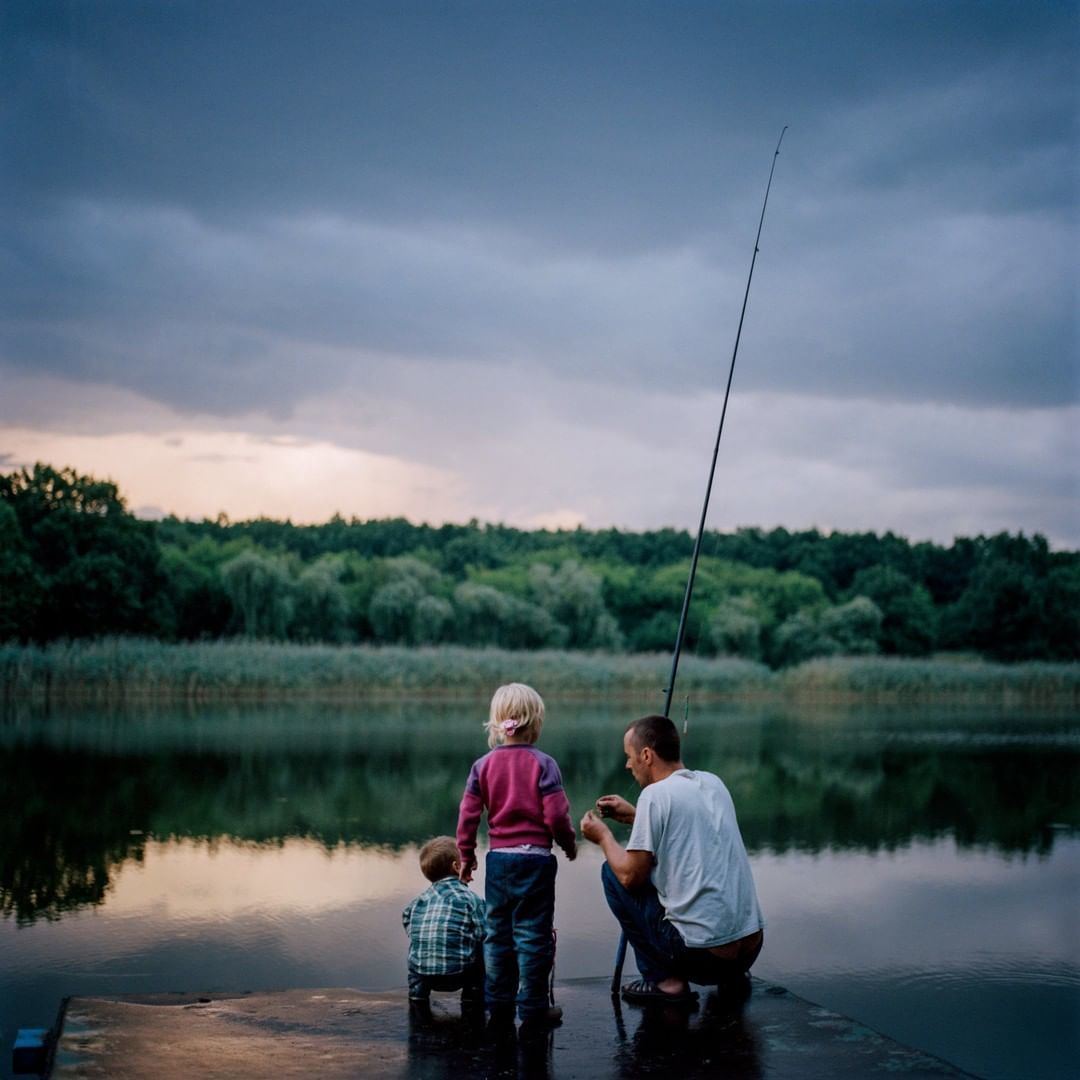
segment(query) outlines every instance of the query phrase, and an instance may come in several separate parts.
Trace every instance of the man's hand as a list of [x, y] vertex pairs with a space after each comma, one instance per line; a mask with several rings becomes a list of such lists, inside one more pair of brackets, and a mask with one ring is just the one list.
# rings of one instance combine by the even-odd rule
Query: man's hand
[[635, 889], [648, 880], [651, 872], [653, 857], [650, 852], [642, 850], [627, 851], [615, 839], [610, 827], [591, 810], [582, 817], [580, 828], [584, 837], [602, 848], [605, 858], [611, 869], [625, 888]]
[[632, 824], [636, 814], [635, 806], [619, 795], [604, 795], [596, 800], [596, 809], [600, 816], [606, 818], [611, 818], [623, 824]]
[[611, 836], [611, 829], [590, 809], [584, 815], [581, 820], [580, 829], [583, 836], [588, 840], [596, 844], [602, 845], [605, 836]]
[[458, 876], [461, 881], [466, 884], [471, 882], [476, 865], [475, 858], [458, 864]]

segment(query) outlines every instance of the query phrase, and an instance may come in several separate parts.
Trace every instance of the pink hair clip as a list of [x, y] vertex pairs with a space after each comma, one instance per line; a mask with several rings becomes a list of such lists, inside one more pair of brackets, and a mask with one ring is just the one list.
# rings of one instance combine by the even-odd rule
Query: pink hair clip
[[519, 719], [513, 718], [502, 721], [500, 726], [506, 734], [513, 734], [522, 722]]

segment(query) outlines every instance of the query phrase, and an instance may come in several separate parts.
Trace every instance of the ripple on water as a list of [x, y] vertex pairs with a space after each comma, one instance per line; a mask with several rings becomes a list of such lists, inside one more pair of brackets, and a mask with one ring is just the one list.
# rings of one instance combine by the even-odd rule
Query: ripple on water
[[962, 968], [949, 967], [937, 970], [878, 973], [877, 982], [890, 982], [897, 990], [912, 991], [929, 995], [941, 992], [962, 992], [969, 989], [998, 987], [1005, 989], [1026, 986], [1080, 990], [1080, 971], [1066, 964], [1034, 960], [1029, 963], [1019, 964], [1014, 959], [1002, 960], [987, 958]]

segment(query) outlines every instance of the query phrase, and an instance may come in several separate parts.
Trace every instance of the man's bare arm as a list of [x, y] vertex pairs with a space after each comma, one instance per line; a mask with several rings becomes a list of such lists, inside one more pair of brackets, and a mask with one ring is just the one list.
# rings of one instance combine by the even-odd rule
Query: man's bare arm
[[581, 832], [587, 839], [601, 847], [608, 864], [618, 880], [627, 889], [632, 890], [645, 883], [649, 878], [654, 858], [650, 852], [635, 850], [626, 850], [615, 839], [609, 827], [592, 811], [587, 811], [581, 822]]

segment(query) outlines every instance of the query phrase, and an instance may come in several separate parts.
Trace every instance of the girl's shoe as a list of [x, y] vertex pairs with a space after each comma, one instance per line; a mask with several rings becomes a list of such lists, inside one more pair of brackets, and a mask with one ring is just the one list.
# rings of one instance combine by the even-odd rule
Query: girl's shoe
[[563, 1013], [562, 1007], [553, 1005], [543, 1009], [535, 1010], [524, 1015], [521, 1020], [522, 1025], [528, 1025], [553, 1027], [561, 1025]]

